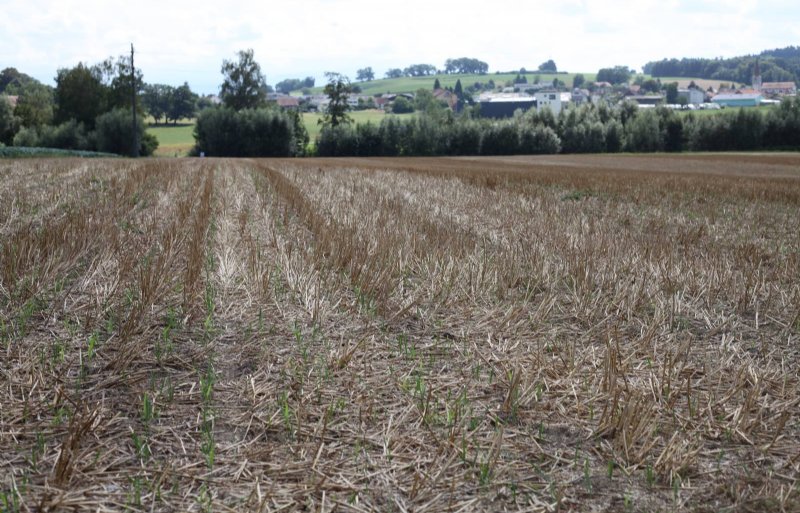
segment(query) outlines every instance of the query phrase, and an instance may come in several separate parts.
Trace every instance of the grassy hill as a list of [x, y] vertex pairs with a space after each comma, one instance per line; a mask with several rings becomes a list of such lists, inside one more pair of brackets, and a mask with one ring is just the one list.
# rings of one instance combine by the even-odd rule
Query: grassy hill
[[[502, 85], [509, 81], [513, 81], [518, 73], [514, 73], [491, 73], [483, 75], [475, 74], [444, 74], [421, 77], [404, 77], [393, 79], [382, 79], [365, 82], [353, 82], [362, 88], [362, 94], [371, 95], [386, 93], [413, 93], [420, 89], [431, 89], [438, 78], [442, 87], [454, 87], [458, 79], [464, 88], [476, 82], [486, 83], [492, 79], [497, 86]], [[526, 76], [529, 84], [533, 84], [536, 76], [542, 83], [551, 82], [557, 78], [571, 87], [576, 73], [557, 74], [528, 72]], [[595, 80], [596, 73], [582, 73], [587, 82]], [[315, 93], [322, 93], [322, 87], [318, 87], [311, 90]]]

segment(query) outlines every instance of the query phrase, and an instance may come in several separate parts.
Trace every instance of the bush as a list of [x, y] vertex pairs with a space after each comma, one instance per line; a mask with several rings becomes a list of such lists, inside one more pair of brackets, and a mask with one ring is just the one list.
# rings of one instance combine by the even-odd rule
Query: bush
[[440, 123], [428, 116], [419, 116], [409, 121], [407, 126], [406, 139], [404, 154], [419, 156], [432, 156], [441, 155], [444, 151], [445, 144], [443, 136], [447, 129], [442, 127]]
[[[132, 117], [129, 111], [122, 109], [116, 109], [97, 117], [95, 134], [96, 140], [96, 146], [99, 151], [124, 155], [130, 154], [132, 138]], [[137, 118], [137, 139], [140, 145], [139, 150], [140, 155], [147, 156], [152, 154], [158, 144], [150, 137], [146, 137], [144, 124], [141, 118]]]
[[34, 128], [24, 127], [14, 136], [13, 143], [14, 147], [35, 147], [40, 146], [39, 141], [39, 136], [38, 131]]
[[663, 149], [663, 139], [661, 133], [658, 114], [653, 110], [640, 110], [626, 126], [626, 150], [632, 152], [655, 152]]
[[465, 121], [454, 124], [447, 132], [448, 136], [446, 153], [449, 155], [476, 155], [480, 154], [481, 138], [481, 129], [478, 123], [471, 121]]
[[105, 158], [118, 156], [113, 154], [87, 151], [58, 149], [54, 148], [30, 147], [4, 147], [0, 146], [0, 158], [17, 158], [50, 157], [70, 157], [97, 158], [101, 157]]
[[14, 116], [13, 109], [6, 97], [0, 95], [0, 143], [5, 144], [12, 144], [15, 135], [19, 129], [20, 121], [18, 117]]
[[343, 156], [354, 156], [358, 155], [358, 139], [357, 134], [354, 128], [348, 124], [341, 124], [334, 127], [329, 125], [325, 126], [321, 131], [317, 143], [317, 153], [321, 156], [330, 156], [334, 157]]
[[769, 147], [787, 149], [800, 149], [800, 97], [784, 99], [778, 107], [771, 109], [766, 117], [765, 123], [764, 144]]
[[611, 119], [605, 126], [605, 142], [606, 146], [605, 151], [611, 153], [621, 152], [624, 142], [624, 136], [623, 127], [621, 123], [615, 119]]
[[412, 102], [404, 97], [400, 96], [396, 98], [391, 107], [391, 111], [397, 114], [406, 113], [410, 113], [414, 112], [414, 106]]
[[558, 136], [552, 128], [545, 126], [521, 126], [519, 136], [519, 152], [525, 154], [555, 154], [560, 152], [561, 148], [561, 142]]
[[84, 125], [72, 119], [57, 126], [44, 125], [38, 129], [30, 128], [23, 128], [14, 139], [14, 145], [20, 147], [37, 147], [84, 151], [90, 151], [95, 149], [95, 143], [93, 134], [88, 133]]
[[517, 127], [513, 122], [509, 121], [503, 122], [495, 122], [487, 125], [484, 130], [480, 150], [480, 154], [489, 156], [494, 155], [511, 155], [519, 153], [519, 140]]
[[298, 144], [297, 135], [304, 131], [296, 129], [295, 122], [289, 115], [282, 111], [268, 108], [237, 110], [221, 107], [216, 107], [203, 110], [198, 117], [194, 135], [196, 143], [193, 153], [198, 154], [203, 151], [208, 156], [233, 157], [285, 157], [301, 155], [304, 150], [304, 143]]

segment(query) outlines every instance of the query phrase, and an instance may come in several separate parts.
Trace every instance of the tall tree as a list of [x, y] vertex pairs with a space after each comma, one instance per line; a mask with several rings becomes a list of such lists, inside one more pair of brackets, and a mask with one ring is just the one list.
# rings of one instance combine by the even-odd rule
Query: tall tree
[[8, 95], [18, 95], [22, 89], [32, 84], [40, 84], [37, 80], [24, 73], [18, 71], [16, 68], [10, 67], [0, 70], [0, 93], [4, 92]]
[[24, 87], [19, 96], [14, 113], [20, 120], [22, 126], [29, 127], [40, 127], [52, 123], [54, 113], [53, 108], [53, 92], [51, 88], [37, 82], [28, 85]]
[[348, 78], [338, 73], [326, 72], [325, 75], [328, 80], [328, 84], [324, 88], [323, 92], [327, 95], [330, 100], [323, 116], [318, 122], [324, 126], [336, 127], [342, 124], [349, 124], [352, 120], [348, 114], [349, 108], [348, 99], [352, 91], [352, 87]]
[[197, 95], [191, 89], [188, 83], [184, 82], [184, 84], [174, 89], [171, 96], [169, 104], [168, 116], [175, 124], [179, 119], [192, 118], [196, 115]]
[[157, 125], [161, 117], [166, 117], [170, 107], [171, 98], [174, 91], [174, 87], [163, 84], [149, 84], [145, 86], [142, 98], [143, 103], [146, 110], [154, 119]]
[[445, 65], [444, 72], [448, 74], [484, 74], [488, 72], [488, 65], [486, 62], [473, 58], [461, 57], [463, 58], [449, 59], [446, 60]]
[[135, 75], [132, 79], [130, 56], [123, 55], [118, 57], [115, 62], [111, 57], [94, 66], [100, 69], [104, 79], [104, 84], [108, 89], [108, 111], [115, 108], [130, 109], [131, 103], [132, 87], [135, 87], [137, 106], [137, 111], [141, 111], [140, 96], [145, 86], [142, 72], [138, 67], [135, 71]]
[[279, 92], [287, 94], [293, 91], [305, 88], [310, 88], [314, 87], [315, 80], [314, 77], [307, 77], [304, 79], [286, 79], [276, 84], [275, 89]]
[[80, 63], [72, 68], [63, 68], [58, 70], [56, 78], [55, 99], [56, 108], [55, 113], [55, 123], [59, 124], [73, 119], [89, 128], [94, 128], [96, 117], [107, 111], [108, 101], [108, 92], [102, 81], [102, 74], [96, 67], [92, 68]]
[[557, 67], [555, 62], [551, 59], [550, 59], [539, 65], [538, 70], [542, 72], [554, 73], [557, 72]]
[[391, 68], [385, 73], [385, 77], [388, 79], [399, 78], [403, 76], [403, 70], [399, 68]]
[[356, 79], [359, 81], [369, 81], [374, 80], [375, 76], [374, 72], [372, 67], [364, 67], [366, 68], [358, 69]]
[[413, 64], [403, 70], [403, 75], [411, 77], [429, 76], [435, 74], [437, 70], [434, 65], [426, 64]]
[[441, 85], [439, 80], [440, 79], [436, 78], [433, 86], [433, 90], [435, 91], [439, 89], [441, 89]]
[[584, 75], [580, 74], [576, 74], [573, 79], [573, 88], [580, 88], [585, 83], [585, 79]]
[[224, 60], [221, 69], [224, 80], [220, 88], [220, 95], [225, 106], [238, 110], [249, 108], [256, 108], [265, 105], [267, 92], [266, 77], [262, 72], [260, 66], [254, 59], [254, 53], [252, 49], [238, 51], [238, 61]]
[[612, 68], [602, 68], [598, 71], [596, 79], [597, 82], [608, 82], [612, 84], [623, 84], [629, 81], [633, 71], [626, 66], [616, 66]]
[[664, 88], [666, 95], [666, 103], [671, 104], [678, 103], [678, 82], [671, 82], [673, 83], [666, 84]]

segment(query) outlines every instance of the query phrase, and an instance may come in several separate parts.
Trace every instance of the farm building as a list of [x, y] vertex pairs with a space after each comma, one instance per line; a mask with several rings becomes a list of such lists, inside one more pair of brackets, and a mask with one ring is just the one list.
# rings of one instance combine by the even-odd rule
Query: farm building
[[678, 89], [678, 100], [685, 99], [685, 104], [690, 105], [697, 105], [701, 104], [705, 102], [705, 93], [702, 89], [690, 88], [688, 89]]
[[287, 109], [298, 109], [300, 104], [298, 97], [286, 96], [281, 96], [275, 99], [277, 105], [282, 108]]
[[538, 111], [548, 108], [556, 115], [570, 104], [571, 100], [571, 93], [554, 91], [541, 91], [535, 93], [536, 105]]
[[451, 110], [456, 111], [458, 103], [458, 98], [456, 94], [452, 91], [440, 88], [433, 91], [433, 95], [435, 99], [445, 102]]
[[764, 82], [761, 86], [761, 92], [766, 95], [782, 96], [783, 95], [797, 95], [797, 88], [795, 82]]
[[712, 98], [712, 102], [723, 107], [755, 107], [759, 106], [763, 98], [759, 93], [739, 93], [737, 94], [718, 94]]
[[519, 109], [525, 111], [536, 108], [536, 101], [533, 97], [525, 96], [500, 96], [498, 97], [485, 97], [480, 100], [480, 112], [482, 117], [493, 118], [505, 118], [512, 117], [515, 111]]

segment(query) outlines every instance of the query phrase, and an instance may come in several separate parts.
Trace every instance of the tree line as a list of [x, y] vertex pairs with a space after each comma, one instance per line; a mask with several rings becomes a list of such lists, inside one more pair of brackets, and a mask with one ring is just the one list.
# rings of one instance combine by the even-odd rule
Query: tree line
[[556, 116], [548, 109], [519, 112], [512, 118], [500, 121], [481, 119], [473, 112], [459, 117], [447, 112], [439, 115], [428, 112], [408, 120], [387, 117], [379, 124], [345, 124], [323, 127], [316, 148], [318, 156], [423, 156], [498, 155], [552, 153], [678, 152], [685, 151], [735, 151], [800, 149], [800, 98], [789, 98], [766, 113], [756, 109], [730, 110], [714, 116], [697, 116], [692, 113], [684, 115], [667, 108], [639, 109], [634, 103], [626, 102], [616, 107], [589, 104], [563, 110]]
[[[16, 108], [12, 109], [8, 101], [0, 101], [0, 144], [26, 147], [43, 147], [125, 154], [130, 153], [133, 136], [131, 105], [132, 90], [141, 91], [143, 84], [141, 70], [132, 73], [129, 58], [122, 56], [117, 59], [110, 58], [93, 65], [79, 63], [71, 68], [62, 68], [57, 71], [55, 88], [44, 85], [12, 68], [2, 71], [3, 94], [18, 96]], [[136, 125], [137, 139], [140, 143], [139, 154], [151, 155], [159, 143], [154, 137], [146, 133], [141, 117]], [[142, 102], [137, 102], [137, 110], [143, 112]]]
[[766, 82], [800, 82], [800, 47], [790, 46], [785, 48], [765, 51], [756, 56], [742, 56], [724, 59], [720, 58], [711, 59], [701, 58], [664, 59], [657, 61], [648, 62], [644, 67], [644, 72], [655, 77], [688, 77], [730, 81], [745, 84], [750, 84], [752, 78], [757, 58], [758, 60], [762, 78]]

